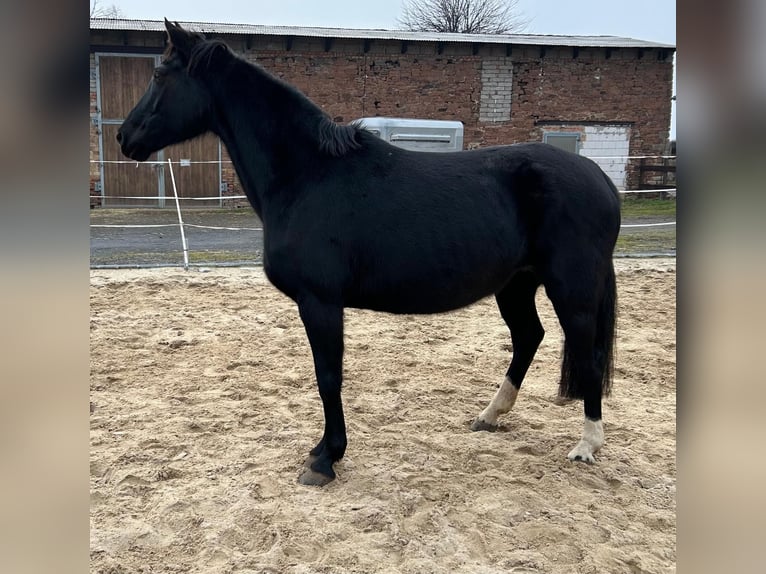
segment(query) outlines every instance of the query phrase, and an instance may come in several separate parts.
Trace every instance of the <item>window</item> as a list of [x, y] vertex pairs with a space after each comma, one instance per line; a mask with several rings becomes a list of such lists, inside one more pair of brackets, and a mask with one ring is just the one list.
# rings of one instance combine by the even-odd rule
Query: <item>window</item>
[[543, 134], [543, 140], [544, 142], [574, 153], [579, 153], [580, 141], [580, 134], [575, 132], [548, 132]]

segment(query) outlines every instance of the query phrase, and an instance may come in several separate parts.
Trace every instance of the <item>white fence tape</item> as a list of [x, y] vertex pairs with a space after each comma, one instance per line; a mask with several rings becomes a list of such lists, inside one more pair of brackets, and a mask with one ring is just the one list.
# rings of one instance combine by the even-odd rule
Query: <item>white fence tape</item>
[[[167, 196], [114, 196], [90, 195], [89, 197], [93, 199], [122, 199], [145, 200], [154, 200], [167, 199]], [[234, 199], [247, 199], [247, 196], [243, 195], [237, 195], [235, 196], [220, 196], [198, 197], [180, 197], [179, 199], [183, 201], [193, 200], [194, 201], [216, 201]]]
[[[611, 160], [624, 159], [630, 160], [643, 159], [676, 159], [676, 155], [640, 155], [636, 156], [583, 156], [592, 159], [607, 159]], [[135, 164], [137, 168], [142, 162], [145, 165], [155, 166], [164, 165], [167, 161], [151, 161], [137, 162], [134, 160], [89, 160], [90, 163], [103, 164]], [[183, 160], [173, 161], [172, 164], [187, 166], [190, 164], [220, 164], [224, 163], [229, 164], [233, 162], [230, 160]]]
[[[178, 224], [152, 224], [142, 225], [136, 224], [126, 225], [91, 224], [90, 228], [157, 228], [178, 227], [216, 230], [235, 231], [263, 231], [262, 227], [253, 228], [210, 226], [183, 223]], [[657, 222], [659, 223], [636, 224], [623, 224], [620, 228], [638, 228], [647, 227], [674, 226], [677, 222]]]
[[[167, 164], [172, 168], [172, 164], [187, 167], [191, 164], [232, 164], [231, 160], [182, 160], [174, 161], [169, 159], [165, 161], [153, 161], [137, 162], [133, 160], [89, 160], [90, 163], [102, 165], [107, 164], [134, 164], [137, 169], [141, 164], [153, 167]], [[637, 156], [587, 156], [591, 159], [672, 159], [676, 159], [675, 155], [641, 155]], [[246, 195], [234, 195], [228, 196], [220, 195], [205, 197], [180, 197], [181, 201], [215, 201], [241, 199], [247, 199]], [[105, 199], [156, 200], [167, 199], [162, 196], [114, 196], [90, 195], [90, 199]], [[669, 193], [675, 193], [677, 188], [665, 188], [661, 189], [627, 190], [620, 190], [619, 193], [624, 194]]]
[[[215, 201], [239, 199], [247, 199], [246, 195], [238, 195], [226, 196], [222, 195], [220, 196], [198, 197], [180, 197], [180, 201]], [[109, 199], [154, 200], [168, 199], [164, 196], [112, 196], [90, 195], [89, 197], [93, 199], [104, 199], [105, 197]], [[664, 188], [662, 189], [628, 190], [619, 190], [619, 194], [634, 194], [657, 193], [674, 193], [678, 190], [675, 188]]]

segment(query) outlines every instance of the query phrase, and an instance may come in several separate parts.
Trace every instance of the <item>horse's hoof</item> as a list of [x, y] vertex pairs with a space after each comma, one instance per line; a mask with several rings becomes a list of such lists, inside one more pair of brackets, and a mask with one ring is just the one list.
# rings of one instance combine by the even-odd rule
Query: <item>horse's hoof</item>
[[309, 466], [301, 475], [298, 480], [299, 484], [310, 486], [322, 487], [328, 484], [334, 480], [334, 477], [328, 476], [313, 470]]
[[590, 446], [582, 442], [581, 442], [566, 456], [570, 461], [577, 462], [584, 462], [588, 464], [595, 464], [594, 452]]
[[497, 431], [498, 427], [496, 424], [491, 424], [484, 421], [480, 419], [476, 419], [470, 426], [471, 431], [482, 431], [493, 432]]
[[574, 456], [568, 456], [569, 460], [573, 462], [582, 462], [588, 464], [595, 464], [595, 458], [591, 455], [576, 455]]

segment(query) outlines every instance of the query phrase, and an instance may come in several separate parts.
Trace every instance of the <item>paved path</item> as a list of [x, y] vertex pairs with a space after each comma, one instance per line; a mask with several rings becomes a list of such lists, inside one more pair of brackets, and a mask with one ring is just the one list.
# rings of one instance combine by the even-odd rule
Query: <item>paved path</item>
[[[182, 265], [183, 261], [180, 230], [175, 209], [92, 209], [90, 218], [91, 228], [90, 262], [92, 267], [107, 266]], [[191, 263], [196, 264], [241, 265], [261, 263], [263, 248], [263, 233], [257, 216], [248, 208], [219, 210], [199, 209], [187, 209], [181, 212], [186, 224], [225, 228], [221, 229], [201, 229], [187, 225], [186, 231]], [[653, 242], [651, 247], [638, 247], [639, 251], [675, 252], [675, 229], [670, 227], [624, 229], [622, 233], [628, 235], [642, 234], [659, 236], [659, 240]], [[168, 225], [168, 227], [141, 228], [97, 227], [101, 225]], [[664, 221], [656, 218], [630, 220], [622, 223], [654, 223]], [[672, 236], [672, 244], [664, 236]]]

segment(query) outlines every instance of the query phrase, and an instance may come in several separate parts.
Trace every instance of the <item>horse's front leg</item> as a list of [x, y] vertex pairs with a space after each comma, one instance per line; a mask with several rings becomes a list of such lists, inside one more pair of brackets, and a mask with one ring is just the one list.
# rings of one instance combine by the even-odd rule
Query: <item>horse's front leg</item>
[[311, 452], [307, 463], [307, 467], [299, 479], [300, 484], [323, 486], [336, 477], [332, 464], [343, 457], [347, 443], [345, 424], [341, 398], [343, 344], [343, 309], [341, 305], [326, 304], [311, 295], [298, 300], [300, 315], [307, 333], [313, 356], [318, 387], [324, 410], [325, 426], [323, 438]]

